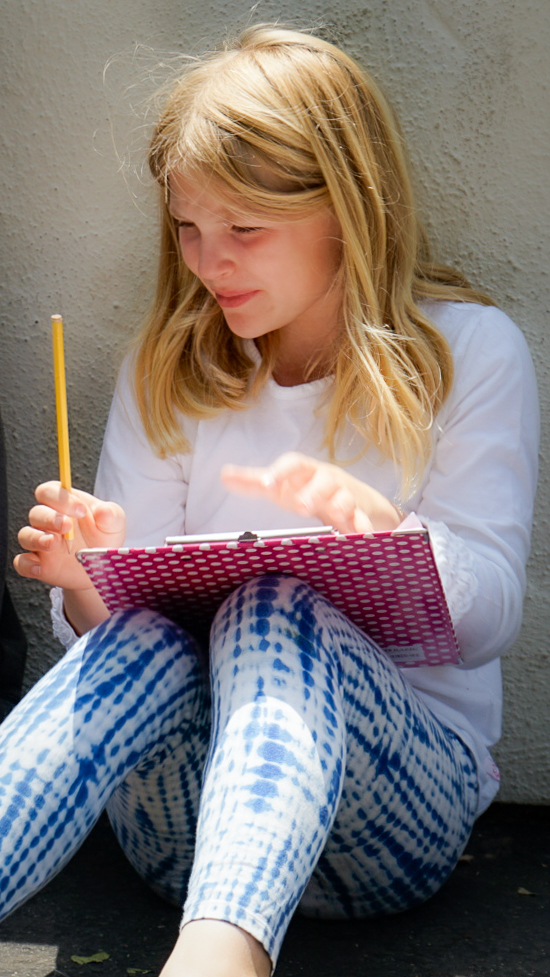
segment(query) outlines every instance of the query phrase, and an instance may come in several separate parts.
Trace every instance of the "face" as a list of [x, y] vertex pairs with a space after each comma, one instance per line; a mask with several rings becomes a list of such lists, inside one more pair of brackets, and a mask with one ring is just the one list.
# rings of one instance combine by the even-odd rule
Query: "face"
[[170, 179], [170, 211], [176, 223], [183, 261], [216, 299], [223, 311], [228, 327], [239, 337], [252, 339], [280, 329], [281, 355], [287, 359], [305, 360], [329, 342], [337, 332], [341, 293], [333, 284], [340, 263], [341, 247], [338, 223], [332, 211], [325, 210], [313, 216], [286, 223], [252, 220], [244, 211], [237, 213], [206, 187], [178, 175]]

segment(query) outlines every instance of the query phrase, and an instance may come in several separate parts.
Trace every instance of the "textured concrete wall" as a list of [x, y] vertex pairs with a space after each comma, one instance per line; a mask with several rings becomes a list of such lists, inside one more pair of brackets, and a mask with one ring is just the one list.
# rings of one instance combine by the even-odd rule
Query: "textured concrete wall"
[[[241, 27], [249, 20], [288, 20], [299, 26], [327, 26], [337, 40], [367, 63], [387, 88], [408, 133], [423, 210], [440, 257], [457, 261], [478, 284], [490, 291], [526, 332], [539, 372], [543, 409], [548, 413], [547, 260], [550, 222], [549, 153], [550, 5], [544, 0], [387, 0], [322, 4], [309, 0], [260, 3], [254, 13], [240, 0], [139, 0], [86, 4], [79, 0], [0, 0], [4, 45], [1, 67], [2, 107], [0, 182], [3, 228], [0, 242], [2, 266], [0, 401], [7, 435], [13, 551], [17, 527], [23, 523], [35, 483], [57, 472], [49, 326], [52, 311], [65, 315], [74, 482], [90, 489], [119, 356], [149, 300], [154, 272], [156, 230], [150, 193], [136, 174], [123, 178], [111, 141], [112, 129], [120, 153], [128, 146], [135, 161], [144, 147], [145, 132], [133, 108], [151, 88], [141, 71], [149, 58], [131, 59], [136, 43], [164, 51], [202, 49], [230, 26]], [[549, 711], [550, 674], [548, 592], [548, 434], [542, 450], [543, 465], [524, 631], [506, 661], [506, 732], [497, 753], [504, 773], [504, 800], [550, 802]], [[27, 680], [30, 685], [60, 653], [50, 636], [45, 593], [38, 585], [11, 579], [11, 586], [31, 643]], [[103, 77], [105, 63], [114, 57], [114, 62]]]

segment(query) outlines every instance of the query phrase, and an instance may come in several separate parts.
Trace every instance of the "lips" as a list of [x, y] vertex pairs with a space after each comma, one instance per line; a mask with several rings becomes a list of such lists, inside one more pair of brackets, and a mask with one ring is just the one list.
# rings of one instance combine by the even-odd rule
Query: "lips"
[[217, 301], [221, 308], [235, 308], [244, 304], [253, 297], [258, 294], [258, 290], [248, 290], [250, 291], [236, 292], [228, 292], [224, 293], [216, 292], [214, 294]]

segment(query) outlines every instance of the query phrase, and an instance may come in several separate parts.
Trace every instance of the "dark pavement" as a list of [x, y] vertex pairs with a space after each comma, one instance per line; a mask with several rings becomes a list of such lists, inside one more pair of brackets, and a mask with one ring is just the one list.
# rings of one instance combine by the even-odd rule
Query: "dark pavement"
[[[441, 892], [423, 906], [401, 915], [368, 922], [326, 923], [296, 917], [290, 928], [277, 971], [277, 977], [352, 977], [531, 977], [550, 976], [550, 807], [495, 804], [477, 823], [465, 857]], [[0, 977], [156, 977], [177, 935], [179, 914], [151, 893], [135, 874], [121, 852], [104, 817], [65, 871], [0, 926]], [[104, 957], [97, 962], [81, 962], [98, 953]]]

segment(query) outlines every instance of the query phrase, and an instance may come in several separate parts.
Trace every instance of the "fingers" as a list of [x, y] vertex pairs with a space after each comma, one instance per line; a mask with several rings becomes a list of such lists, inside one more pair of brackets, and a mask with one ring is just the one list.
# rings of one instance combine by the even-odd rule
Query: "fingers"
[[[125, 520], [123, 509], [114, 503], [105, 502], [77, 489], [66, 491], [59, 482], [51, 481], [38, 486], [35, 493], [38, 504], [31, 509], [29, 515], [29, 524], [21, 529], [18, 535], [18, 543], [23, 551], [14, 558], [14, 567], [18, 574], [24, 577], [38, 578], [47, 583], [71, 589], [86, 589], [91, 586], [87, 575], [75, 557], [76, 551], [83, 547], [118, 547], [124, 542]], [[75, 542], [69, 546], [63, 537], [73, 526], [75, 531]]]
[[313, 474], [320, 463], [294, 452], [285, 454], [276, 459], [269, 467], [247, 467], [228, 464], [222, 467], [221, 478], [224, 485], [232, 491], [251, 496], [264, 496], [275, 500], [278, 494], [291, 487], [295, 491], [300, 489]]
[[36, 506], [29, 512], [29, 519], [30, 525], [23, 527], [18, 534], [18, 542], [21, 548], [29, 552], [15, 556], [14, 563], [15, 570], [22, 576], [37, 577], [42, 575], [44, 563], [47, 557], [50, 564], [56, 560], [56, 552], [62, 543], [62, 534], [70, 529], [71, 521], [68, 517], [58, 513], [44, 506]]
[[[64, 585], [67, 578], [67, 567], [71, 570], [71, 565], [75, 564], [74, 570], [79, 577], [81, 569], [76, 563], [60, 533], [45, 533], [41, 530], [26, 525], [18, 534], [18, 542], [22, 549], [28, 551], [19, 554], [14, 558], [13, 565], [17, 573], [23, 577], [41, 579], [47, 583]], [[59, 575], [63, 577], [63, 583]]]
[[37, 555], [24, 553], [26, 554], [19, 554], [14, 558], [13, 563], [14, 568], [19, 575], [23, 577], [34, 579], [40, 578], [42, 570], [41, 566], [40, 559]]
[[328, 482], [321, 486], [307, 486], [302, 496], [307, 507], [325, 523], [331, 525], [340, 532], [353, 532], [355, 528], [355, 516], [356, 504], [349, 491], [341, 487], [335, 487]]
[[106, 502], [96, 500], [92, 509], [96, 525], [99, 530], [105, 533], [118, 533], [124, 529], [125, 519], [125, 514], [121, 507], [116, 503]]
[[[29, 526], [43, 533], [61, 533], [68, 532], [73, 522], [69, 516], [64, 514], [44, 505], [39, 505], [32, 508], [29, 513]], [[86, 512], [82, 507], [82, 515]]]
[[320, 467], [300, 492], [300, 497], [305, 510], [325, 524], [332, 525], [334, 529], [342, 533], [371, 532], [372, 526], [368, 517], [360, 508], [354, 495], [350, 488], [341, 482], [345, 474], [328, 465]]
[[45, 532], [39, 529], [35, 529], [30, 526], [26, 526], [19, 531], [18, 536], [18, 542], [22, 549], [29, 551], [42, 551], [46, 552], [52, 549], [55, 545], [57, 539], [61, 537], [57, 534]]
[[87, 507], [85, 516], [79, 520], [79, 529], [86, 546], [100, 546], [115, 547], [123, 544], [125, 532], [125, 514], [121, 507], [114, 503], [104, 502], [89, 495], [89, 503]]
[[250, 468], [228, 464], [223, 466], [221, 472], [221, 478], [222, 482], [229, 491], [233, 491], [242, 495], [253, 497], [269, 495], [272, 487], [273, 480], [269, 473], [269, 468]]
[[282, 506], [305, 516], [310, 515], [342, 532], [353, 532], [355, 528], [356, 501], [346, 482], [346, 473], [336, 466], [320, 462], [297, 453], [288, 453], [277, 459], [267, 470], [265, 480], [276, 501]]
[[75, 490], [68, 491], [57, 481], [52, 481], [43, 483], [36, 488], [35, 493], [36, 500], [43, 507], [49, 508], [73, 518], [81, 518], [85, 516], [86, 512], [86, 501], [94, 499], [86, 493]]
[[29, 515], [30, 525], [49, 533], [54, 532], [65, 533], [69, 531], [73, 520], [77, 521], [84, 545], [99, 546], [121, 545], [124, 539], [125, 517], [123, 509], [115, 503], [102, 501], [90, 494], [78, 489], [66, 490], [57, 482], [52, 481], [41, 484], [35, 491], [35, 496], [40, 504], [32, 509]]
[[276, 483], [282, 484], [287, 481], [297, 490], [309, 480], [320, 469], [328, 466], [321, 462], [296, 452], [289, 452], [278, 457], [266, 470], [268, 476]]
[[344, 471], [337, 466], [321, 462], [297, 453], [288, 453], [281, 456], [268, 467], [254, 468], [226, 465], [222, 471], [222, 481], [229, 490], [245, 495], [266, 498], [285, 509], [303, 516], [311, 516], [341, 532], [372, 532], [372, 526], [368, 516], [363, 512], [351, 487], [353, 483]]

